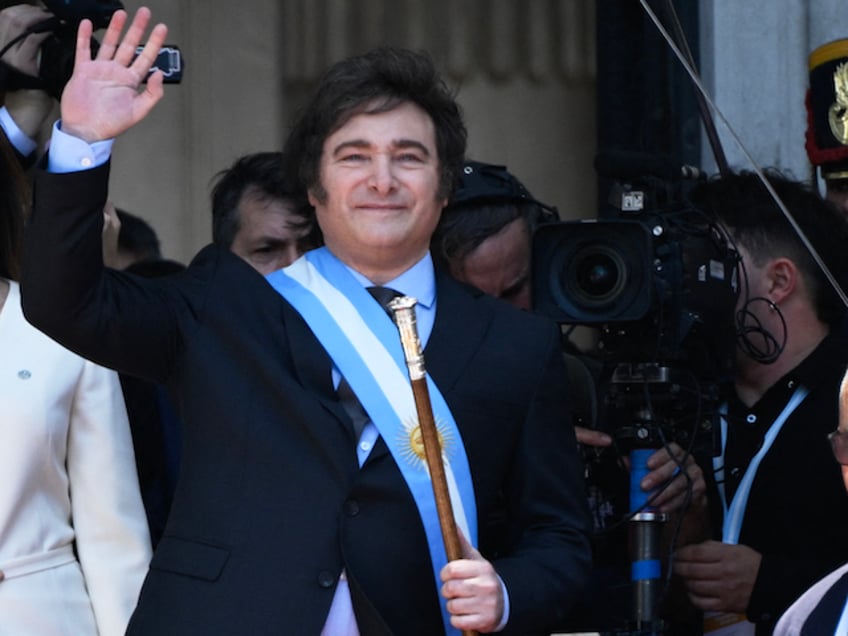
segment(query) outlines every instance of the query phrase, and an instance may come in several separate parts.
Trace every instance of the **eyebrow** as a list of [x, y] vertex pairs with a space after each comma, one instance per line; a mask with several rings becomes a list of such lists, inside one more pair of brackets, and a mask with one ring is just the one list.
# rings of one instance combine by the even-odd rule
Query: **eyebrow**
[[[418, 149], [428, 157], [431, 155], [430, 150], [422, 142], [412, 139], [401, 138], [392, 142], [392, 147], [397, 149], [412, 148]], [[356, 139], [345, 141], [337, 145], [333, 150], [333, 155], [336, 156], [342, 151], [348, 148], [367, 148], [371, 146], [371, 143], [363, 139]]]

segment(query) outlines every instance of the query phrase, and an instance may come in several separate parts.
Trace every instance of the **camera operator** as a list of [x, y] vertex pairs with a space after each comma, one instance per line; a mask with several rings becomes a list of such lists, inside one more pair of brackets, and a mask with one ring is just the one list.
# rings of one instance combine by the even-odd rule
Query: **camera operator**
[[3, 95], [3, 107], [0, 111], [0, 124], [14, 147], [23, 157], [31, 157], [36, 151], [36, 140], [47, 122], [55, 105], [53, 98], [44, 90], [37, 88], [25, 88], [15, 87], [13, 91], [7, 84], [11, 75], [17, 73], [35, 80], [39, 72], [38, 62], [40, 47], [50, 33], [34, 33], [9, 46], [13, 41], [32, 28], [50, 18], [51, 14], [36, 6], [22, 4], [12, 6], [0, 11], [0, 49], [10, 46], [0, 59], [0, 91]]
[[[431, 250], [437, 265], [449, 272], [453, 277], [524, 310], [531, 310], [533, 303], [531, 285], [532, 235], [537, 226], [559, 220], [557, 209], [537, 200], [518, 179], [503, 166], [468, 160], [464, 166], [461, 181], [444, 211], [431, 243]], [[573, 343], [563, 337], [563, 353], [566, 363], [576, 436], [586, 460], [586, 493], [593, 516], [593, 571], [590, 585], [563, 627], [568, 630], [618, 629], [629, 623], [632, 611], [631, 574], [626, 521], [629, 516], [629, 476], [627, 458], [620, 456], [611, 436], [595, 427], [596, 387], [601, 369], [600, 361], [579, 351]], [[678, 513], [690, 494], [693, 506], [702, 512], [706, 510], [705, 483], [702, 471], [691, 456], [686, 456], [677, 444], [672, 443], [665, 449], [658, 450], [648, 461], [649, 472], [640, 484], [646, 492], [657, 491], [651, 502], [663, 513]], [[680, 473], [678, 461], [686, 463], [688, 478]]]
[[[738, 354], [733, 393], [725, 403], [720, 455], [714, 459], [716, 519], [723, 519], [720, 539], [681, 548], [676, 552], [674, 570], [683, 580], [692, 604], [708, 613], [704, 631], [710, 634], [710, 626], [736, 619], [736, 633], [770, 635], [778, 617], [807, 587], [848, 558], [843, 528], [848, 524], [848, 497], [841, 483], [839, 466], [833, 463], [827, 436], [837, 425], [837, 394], [848, 356], [848, 342], [834, 328], [845, 310], [820, 268], [756, 174], [742, 172], [697, 185], [690, 196], [694, 204], [723, 221], [741, 256], [739, 272], [741, 290], [737, 305]], [[769, 182], [828, 267], [841, 282], [848, 271], [848, 226], [837, 210], [809, 188], [775, 173], [768, 173]], [[723, 613], [721, 620], [711, 624], [712, 613]]]

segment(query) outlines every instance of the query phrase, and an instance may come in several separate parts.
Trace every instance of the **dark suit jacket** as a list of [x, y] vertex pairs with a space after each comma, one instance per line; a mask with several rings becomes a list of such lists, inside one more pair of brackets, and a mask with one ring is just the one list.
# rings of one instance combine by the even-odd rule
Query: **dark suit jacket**
[[[319, 634], [342, 569], [346, 569], [362, 634], [434, 635], [443, 632], [425, 537], [413, 499], [384, 443], [378, 444], [362, 469], [358, 469], [351, 424], [331, 385], [331, 361], [300, 316], [250, 266], [226, 251], [211, 247], [202, 250], [186, 272], [167, 279], [145, 280], [102, 268], [99, 241], [108, 172], [107, 166], [88, 172], [37, 176], [34, 211], [27, 232], [22, 298], [28, 319], [68, 347], [105, 365], [168, 385], [185, 425], [182, 468], [169, 520], [127, 633], [156, 635]], [[507, 634], [543, 630], [562, 619], [585, 580], [589, 569], [588, 519], [575, 437], [567, 420], [565, 378], [556, 326], [439, 277], [436, 322], [425, 353], [429, 370], [451, 408], [462, 435], [472, 471], [477, 501], [481, 552], [494, 563], [509, 592], [511, 611]]]

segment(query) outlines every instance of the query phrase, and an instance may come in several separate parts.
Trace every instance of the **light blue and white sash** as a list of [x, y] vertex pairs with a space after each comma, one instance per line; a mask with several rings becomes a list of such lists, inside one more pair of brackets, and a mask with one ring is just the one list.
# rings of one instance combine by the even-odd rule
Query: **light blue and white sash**
[[[397, 329], [383, 309], [338, 259], [324, 247], [309, 252], [289, 266], [266, 277], [274, 288], [300, 313], [351, 387], [387, 445], [415, 500], [427, 537], [437, 589], [441, 588], [440, 571], [447, 562], [432, 487], [417, 428], [417, 412]], [[476, 509], [470, 470], [461, 437], [449, 408], [431, 378], [426, 376], [434, 415], [442, 443], [443, 458], [456, 524], [473, 545], [477, 544]], [[450, 624], [445, 600], [439, 595], [446, 632], [450, 634], [458, 633]]]
[[724, 543], [737, 544], [740, 534], [749, 495], [760, 464], [763, 459], [770, 449], [785, 422], [808, 394], [808, 390], [800, 385], [793, 394], [783, 410], [774, 421], [766, 433], [762, 446], [750, 462], [731, 502], [728, 505], [724, 483], [725, 450], [728, 436], [726, 414], [726, 404], [722, 406], [721, 429], [721, 454], [713, 459], [715, 475], [724, 512], [723, 535], [722, 539]]

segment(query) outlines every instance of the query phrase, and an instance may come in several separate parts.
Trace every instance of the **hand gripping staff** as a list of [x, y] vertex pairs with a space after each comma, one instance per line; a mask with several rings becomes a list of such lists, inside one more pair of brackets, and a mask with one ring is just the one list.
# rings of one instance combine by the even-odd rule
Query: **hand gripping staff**
[[[426, 373], [414, 308], [418, 300], [408, 296], [401, 296], [392, 300], [389, 305], [398, 329], [411, 384], [426, 461], [434, 493], [441, 532], [448, 560], [452, 561], [462, 558], [462, 551], [454, 516], [442, 458], [442, 451], [436, 426], [426, 380]], [[477, 632], [472, 630], [462, 630], [463, 636], [476, 636]]]

